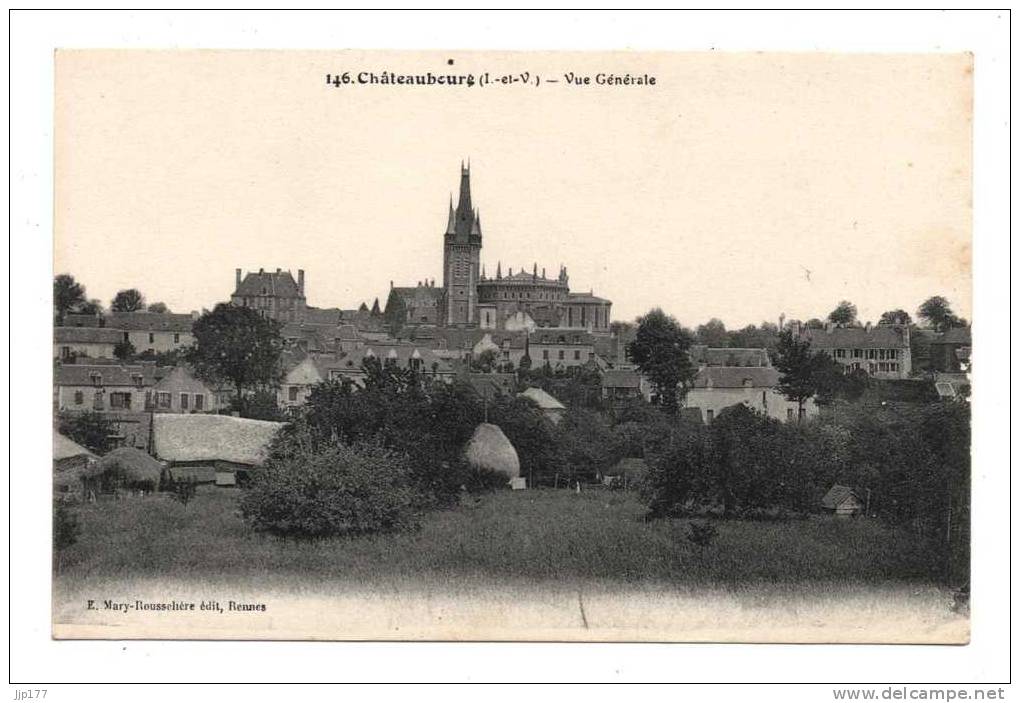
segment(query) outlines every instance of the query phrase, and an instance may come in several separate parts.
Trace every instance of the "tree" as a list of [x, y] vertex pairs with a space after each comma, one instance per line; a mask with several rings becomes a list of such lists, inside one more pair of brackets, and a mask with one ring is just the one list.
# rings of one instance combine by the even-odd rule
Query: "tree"
[[115, 433], [115, 424], [101, 413], [92, 411], [87, 412], [63, 416], [59, 424], [59, 432], [81, 445], [98, 454], [103, 454], [114, 447], [111, 438]]
[[157, 313], [170, 313], [168, 306], [162, 302], [155, 302], [149, 304], [147, 308], [148, 312]]
[[673, 317], [667, 315], [659, 308], [655, 308], [638, 320], [638, 327], [634, 340], [627, 345], [627, 355], [649, 379], [657, 391], [660, 403], [671, 412], [676, 410], [679, 400], [686, 392], [693, 381], [696, 371], [691, 362], [688, 352], [693, 339]]
[[193, 324], [194, 345], [185, 352], [185, 358], [203, 380], [232, 384], [237, 397], [242, 403], [246, 391], [274, 387], [278, 383], [281, 371], [279, 363], [283, 345], [279, 322], [262, 316], [253, 309], [220, 303], [213, 310], [202, 315]]
[[132, 359], [136, 353], [136, 349], [130, 341], [126, 340], [122, 340], [114, 345], [113, 351], [115, 358], [124, 361]]
[[74, 310], [86, 302], [85, 295], [85, 288], [80, 284], [69, 274], [59, 274], [54, 278], [53, 297], [54, 312], [59, 326], [63, 324], [65, 315]]
[[91, 299], [78, 306], [75, 312], [87, 315], [99, 315], [103, 313], [103, 307], [99, 299]]
[[728, 346], [729, 338], [724, 323], [717, 318], [713, 318], [706, 323], [698, 326], [697, 331], [697, 339], [698, 343], [715, 348]]
[[384, 323], [388, 329], [392, 336], [396, 336], [403, 326], [407, 319], [407, 310], [406, 305], [402, 297], [397, 294], [395, 290], [391, 290], [383, 315]]
[[828, 320], [834, 324], [842, 326], [851, 326], [856, 322], [858, 312], [856, 307], [851, 301], [843, 300], [836, 307], [828, 316]]
[[486, 349], [476, 356], [472, 357], [470, 364], [471, 371], [482, 373], [492, 373], [495, 369], [497, 362], [497, 352], [492, 349]]
[[933, 296], [924, 301], [918, 310], [918, 317], [925, 321], [929, 326], [940, 332], [944, 332], [954, 327], [965, 325], [965, 321], [955, 315], [948, 300], [942, 296]]
[[791, 330], [784, 330], [779, 337], [775, 366], [781, 375], [778, 388], [786, 398], [798, 403], [798, 420], [803, 414], [803, 407], [806, 400], [814, 396], [817, 390], [817, 372], [819, 364], [811, 350], [810, 341], [795, 336]]
[[911, 325], [913, 321], [909, 313], [901, 309], [895, 309], [883, 313], [878, 322], [879, 325]]
[[133, 288], [119, 291], [113, 299], [111, 303], [111, 311], [116, 312], [133, 312], [145, 310], [145, 303], [144, 298], [138, 290]]
[[811, 318], [805, 323], [805, 327], [809, 329], [824, 329], [824, 323], [820, 319], [816, 318]]

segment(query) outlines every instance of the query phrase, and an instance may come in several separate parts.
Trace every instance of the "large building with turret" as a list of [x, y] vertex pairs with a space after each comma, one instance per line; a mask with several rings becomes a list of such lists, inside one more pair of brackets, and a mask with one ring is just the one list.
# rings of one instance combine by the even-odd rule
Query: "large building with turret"
[[592, 293], [571, 293], [566, 266], [561, 265], [555, 278], [547, 277], [544, 267], [540, 274], [537, 262], [529, 272], [522, 268], [516, 273], [509, 267], [504, 275], [501, 261], [497, 263], [494, 277], [487, 277], [481, 261], [482, 229], [479, 210], [473, 205], [470, 186], [470, 167], [462, 164], [457, 205], [450, 199], [446, 230], [443, 236], [443, 263], [442, 286], [437, 288], [434, 280], [419, 281], [416, 286], [396, 287], [392, 283], [386, 311], [387, 319], [410, 325], [431, 325], [504, 330], [533, 330], [539, 327], [578, 329], [598, 334], [608, 334], [611, 318], [611, 302]]

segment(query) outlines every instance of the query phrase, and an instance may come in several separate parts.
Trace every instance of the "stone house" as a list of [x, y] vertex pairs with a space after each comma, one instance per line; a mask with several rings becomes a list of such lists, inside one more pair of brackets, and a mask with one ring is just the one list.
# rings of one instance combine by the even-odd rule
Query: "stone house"
[[[685, 408], [699, 408], [704, 422], [709, 424], [725, 408], [738, 404], [742, 404], [775, 419], [786, 422], [798, 421], [798, 403], [789, 400], [777, 390], [780, 373], [772, 367], [736, 367], [706, 366], [699, 370], [682, 403]], [[818, 415], [818, 407], [811, 398], [804, 403], [802, 418], [809, 418]]]

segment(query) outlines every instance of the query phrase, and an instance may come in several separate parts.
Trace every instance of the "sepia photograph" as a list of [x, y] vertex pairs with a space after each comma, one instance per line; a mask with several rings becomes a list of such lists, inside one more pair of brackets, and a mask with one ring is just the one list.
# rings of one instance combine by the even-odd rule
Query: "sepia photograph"
[[965, 54], [58, 50], [55, 55], [53, 294], [53, 637], [60, 639], [464, 640], [966, 644], [970, 639], [971, 332], [974, 321], [971, 272], [973, 55]]

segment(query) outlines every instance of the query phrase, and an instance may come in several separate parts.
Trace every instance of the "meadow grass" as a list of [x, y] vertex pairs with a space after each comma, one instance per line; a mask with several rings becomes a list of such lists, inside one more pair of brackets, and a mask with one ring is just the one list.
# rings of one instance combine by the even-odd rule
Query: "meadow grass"
[[545, 490], [505, 491], [466, 500], [457, 508], [425, 514], [418, 530], [358, 537], [309, 540], [287, 539], [250, 531], [238, 513], [238, 490], [203, 487], [186, 507], [162, 494], [81, 506], [78, 510], [82, 530], [77, 543], [60, 553], [56, 584], [69, 588], [93, 581], [169, 578], [227, 582], [271, 579], [300, 584], [330, 583], [381, 584], [425, 579], [434, 583], [482, 581], [525, 581], [542, 584], [588, 584], [667, 587], [693, 591], [701, 588], [782, 592], [791, 587], [909, 584], [934, 585], [937, 575], [930, 553], [912, 535], [871, 520], [849, 520], [821, 517], [783, 522], [717, 521], [718, 534], [707, 547], [699, 548], [686, 539], [688, 520], [644, 521], [645, 507], [629, 492]]

